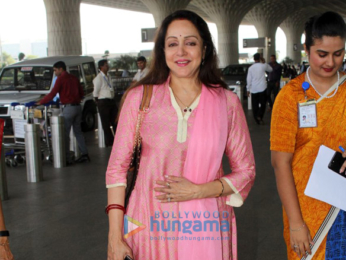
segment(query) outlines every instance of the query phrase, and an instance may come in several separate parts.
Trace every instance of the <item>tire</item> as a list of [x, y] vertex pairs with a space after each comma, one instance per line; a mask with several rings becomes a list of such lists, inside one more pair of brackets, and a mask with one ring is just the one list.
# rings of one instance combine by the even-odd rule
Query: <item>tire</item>
[[6, 159], [5, 162], [7, 167], [11, 167], [11, 163], [12, 164], [10, 160], [11, 159]]
[[92, 131], [95, 129], [95, 114], [92, 108], [86, 108], [84, 112], [83, 110], [82, 123], [82, 130], [83, 132]]
[[18, 165], [17, 161], [13, 160], [11, 164], [12, 167], [17, 167]]

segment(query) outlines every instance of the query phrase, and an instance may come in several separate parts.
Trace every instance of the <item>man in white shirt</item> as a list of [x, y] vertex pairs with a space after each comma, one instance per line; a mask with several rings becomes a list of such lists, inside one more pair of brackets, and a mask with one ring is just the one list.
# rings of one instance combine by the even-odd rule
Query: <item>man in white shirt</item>
[[146, 58], [143, 56], [141, 56], [137, 58], [137, 65], [139, 70], [138, 71], [135, 75], [133, 79], [133, 82], [135, 82], [139, 81], [146, 76], [149, 70], [146, 66]]
[[113, 146], [114, 136], [110, 128], [111, 125], [115, 134], [116, 128], [116, 118], [118, 111], [114, 97], [114, 89], [112, 85], [111, 80], [107, 73], [109, 69], [108, 61], [104, 59], [98, 62], [98, 66], [100, 73], [95, 77], [93, 81], [94, 87], [93, 95], [96, 101], [102, 125], [104, 131], [105, 141], [105, 146]]
[[265, 74], [267, 72], [272, 72], [272, 69], [270, 65], [266, 64], [264, 59], [260, 57], [260, 53], [256, 53], [254, 56], [255, 63], [249, 67], [247, 77], [247, 92], [249, 97], [251, 92], [251, 96], [253, 115], [257, 124], [264, 124], [263, 117], [265, 112], [267, 97], [266, 91], [267, 85]]

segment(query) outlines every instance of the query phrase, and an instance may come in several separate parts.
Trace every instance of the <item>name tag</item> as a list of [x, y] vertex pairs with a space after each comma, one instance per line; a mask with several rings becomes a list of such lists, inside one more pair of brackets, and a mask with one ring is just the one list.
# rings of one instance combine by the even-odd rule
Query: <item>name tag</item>
[[298, 112], [299, 128], [312, 128], [317, 127], [317, 117], [316, 100], [312, 99], [310, 100], [303, 101], [298, 103]]

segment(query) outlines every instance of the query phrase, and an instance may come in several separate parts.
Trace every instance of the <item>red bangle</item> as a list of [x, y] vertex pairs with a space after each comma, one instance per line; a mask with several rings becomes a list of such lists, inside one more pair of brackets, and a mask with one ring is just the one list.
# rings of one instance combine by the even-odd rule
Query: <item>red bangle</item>
[[117, 204], [112, 204], [108, 205], [105, 209], [105, 213], [108, 214], [110, 210], [115, 209], [119, 209], [123, 211], [125, 215], [125, 210], [124, 206]]

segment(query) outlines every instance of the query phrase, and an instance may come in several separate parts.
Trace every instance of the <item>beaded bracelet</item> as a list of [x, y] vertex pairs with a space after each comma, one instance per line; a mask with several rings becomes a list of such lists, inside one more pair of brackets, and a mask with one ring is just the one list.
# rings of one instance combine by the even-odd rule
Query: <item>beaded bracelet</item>
[[219, 179], [216, 181], [219, 181], [221, 184], [222, 185], [222, 189], [221, 193], [217, 196], [216, 197], [216, 198], [222, 196], [224, 191], [224, 186], [223, 182]]
[[305, 221], [302, 226], [303, 227], [301, 227], [297, 229], [291, 229], [289, 226], [290, 231], [294, 232], [299, 231], [305, 227]]
[[124, 207], [124, 206], [117, 204], [111, 204], [109, 205], [105, 208], [105, 213], [108, 214], [110, 210], [114, 209], [118, 209], [123, 211], [124, 215], [126, 211]]

